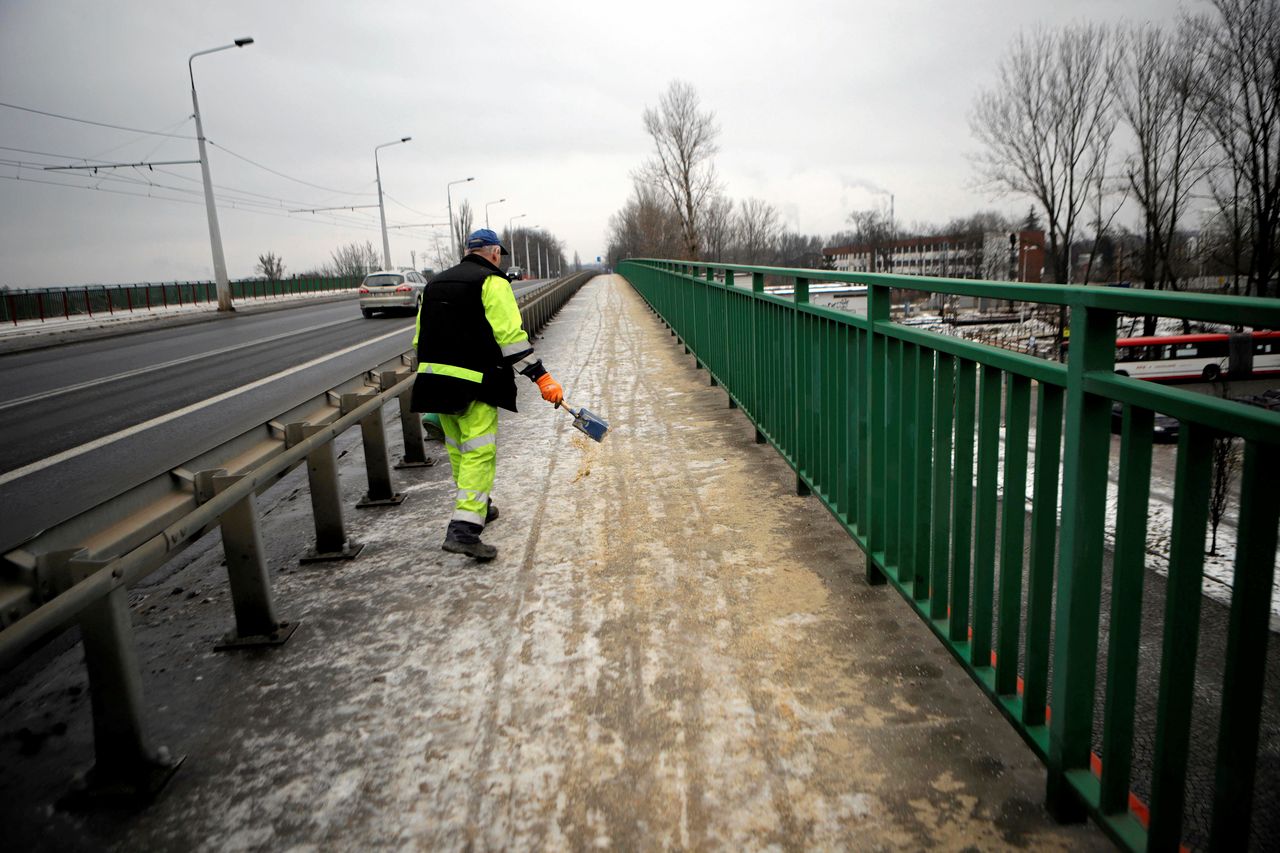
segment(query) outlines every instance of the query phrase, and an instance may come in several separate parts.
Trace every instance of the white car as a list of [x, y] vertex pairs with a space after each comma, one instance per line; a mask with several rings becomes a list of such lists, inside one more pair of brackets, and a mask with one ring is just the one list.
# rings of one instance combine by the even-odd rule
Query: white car
[[368, 274], [358, 289], [360, 309], [365, 318], [371, 318], [376, 311], [388, 312], [397, 310], [412, 313], [418, 310], [427, 281], [420, 273], [410, 270], [404, 271], [379, 271]]

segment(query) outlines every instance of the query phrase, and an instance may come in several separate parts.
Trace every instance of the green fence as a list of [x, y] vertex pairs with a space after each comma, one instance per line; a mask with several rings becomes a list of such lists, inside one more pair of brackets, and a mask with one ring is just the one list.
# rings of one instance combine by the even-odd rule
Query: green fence
[[[0, 294], [0, 324], [17, 324], [24, 321], [40, 321], [77, 316], [106, 316], [122, 313], [166, 310], [170, 308], [212, 303], [218, 300], [214, 281], [103, 285], [6, 291]], [[358, 287], [363, 277], [296, 277], [274, 281], [254, 280], [235, 281], [230, 283], [233, 300], [276, 298], [307, 293], [348, 290]]]
[[[1245, 849], [1250, 833], [1280, 500], [1280, 413], [1114, 374], [1117, 314], [1144, 314], [1280, 329], [1280, 301], [1070, 286], [962, 281], [886, 275], [630, 260], [617, 268], [756, 425], [758, 440], [770, 442], [796, 471], [798, 491], [816, 494], [867, 554], [868, 580], [893, 583], [1048, 767], [1047, 806], [1062, 821], [1091, 815], [1114, 840], [1132, 849], [1176, 850], [1182, 838], [1214, 438], [1226, 434], [1244, 439], [1236, 562], [1221, 690], [1208, 847], [1225, 850]], [[1180, 418], [1150, 777], [1136, 787], [1149, 793], [1149, 810], [1131, 795], [1138, 669], [1154, 412]], [[902, 289], [1069, 307], [1072, 357], [1064, 365], [891, 322], [891, 290]], [[812, 279], [868, 285], [866, 316], [809, 304]], [[1123, 406], [1110, 576], [1103, 571], [1113, 401]], [[793, 299], [765, 293], [765, 277], [795, 285]], [[1101, 750], [1094, 751], [1096, 693], [1100, 695]], [[1103, 580], [1109, 582], [1110, 608], [1103, 613]], [[1108, 643], [1098, 647], [1104, 617]]]

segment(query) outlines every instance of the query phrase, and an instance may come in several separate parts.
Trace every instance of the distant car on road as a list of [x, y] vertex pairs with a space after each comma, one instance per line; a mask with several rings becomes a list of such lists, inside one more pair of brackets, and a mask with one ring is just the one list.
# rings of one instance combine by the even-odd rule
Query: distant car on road
[[518, 266], [512, 266], [506, 271], [506, 275], [510, 281], [515, 281], [522, 280], [524, 276], [522, 268]]
[[[1175, 443], [1178, 439], [1180, 423], [1176, 418], [1157, 412], [1153, 416], [1152, 440], [1157, 443]], [[1121, 403], [1115, 402], [1112, 407], [1111, 422], [1111, 431], [1115, 434], [1121, 434], [1123, 422], [1123, 407]]]
[[365, 318], [370, 318], [378, 311], [389, 312], [393, 311], [416, 312], [421, 304], [422, 294], [427, 281], [420, 273], [410, 270], [404, 271], [377, 271], [366, 276], [358, 290], [360, 309]]

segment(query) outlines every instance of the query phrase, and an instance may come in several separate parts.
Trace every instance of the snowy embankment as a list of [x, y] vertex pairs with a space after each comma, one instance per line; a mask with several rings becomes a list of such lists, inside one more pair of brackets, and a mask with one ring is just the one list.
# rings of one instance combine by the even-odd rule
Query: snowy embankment
[[[1208, 554], [1211, 533], [1206, 525], [1204, 574], [1202, 588], [1204, 595], [1225, 605], [1230, 605], [1234, 579], [1237, 541], [1238, 481], [1233, 487], [1232, 495], [1218, 529], [1216, 554]], [[1169, 555], [1173, 526], [1173, 482], [1153, 465], [1150, 484], [1146, 542], [1146, 566], [1164, 576], [1169, 574]], [[1115, 544], [1115, 523], [1118, 505], [1118, 456], [1113, 453], [1109, 461], [1104, 537], [1108, 547], [1113, 549]], [[1034, 449], [1037, 436], [1034, 428], [1031, 432], [1027, 468], [1028, 495], [1026, 499], [1027, 512], [1031, 510], [1030, 484], [1034, 481], [1035, 465]], [[1280, 633], [1280, 584], [1273, 584], [1271, 594], [1271, 630]], [[1004, 430], [1002, 426], [1001, 432], [998, 492], [1003, 499], [1004, 446]], [[1062, 464], [1057, 477], [1059, 485], [1058, 506], [1059, 528], [1063, 509], [1061, 502]], [[1280, 551], [1275, 557], [1280, 561]]]

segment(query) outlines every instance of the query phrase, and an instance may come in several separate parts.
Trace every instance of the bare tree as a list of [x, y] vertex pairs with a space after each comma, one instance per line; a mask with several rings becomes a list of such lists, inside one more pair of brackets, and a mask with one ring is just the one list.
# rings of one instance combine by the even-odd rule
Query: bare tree
[[[1206, 72], [1202, 78], [1208, 126], [1224, 157], [1224, 170], [1235, 189], [1233, 200], [1244, 199], [1251, 240], [1246, 289], [1265, 296], [1280, 263], [1280, 49], [1280, 0], [1212, 0], [1218, 18], [1200, 17], [1187, 19], [1185, 26], [1203, 52]], [[1239, 234], [1247, 228], [1235, 228]], [[1280, 297], [1280, 283], [1275, 292]]]
[[381, 254], [374, 249], [373, 244], [368, 240], [363, 245], [357, 242], [352, 242], [332, 251], [330, 271], [336, 277], [359, 277], [379, 269], [381, 264]]
[[740, 260], [753, 264], [771, 261], [780, 232], [780, 223], [778, 213], [774, 206], [758, 198], [750, 198], [741, 203], [737, 220], [738, 243]]
[[821, 268], [824, 262], [824, 256], [822, 252], [824, 241], [818, 235], [804, 235], [790, 231], [783, 231], [776, 240], [775, 263], [780, 266], [794, 268], [814, 269]]
[[716, 193], [718, 186], [712, 159], [718, 149], [716, 142], [719, 131], [713, 112], [701, 110], [700, 100], [692, 85], [675, 79], [660, 98], [658, 108], [646, 108], [643, 117], [646, 130], [654, 140], [656, 152], [640, 169], [637, 176], [662, 192], [675, 211], [681, 226], [685, 257], [692, 260], [700, 259], [702, 246], [699, 227], [709, 201]]
[[634, 183], [632, 196], [621, 209], [610, 218], [607, 255], [610, 266], [615, 267], [620, 260], [631, 257], [671, 258], [678, 254], [681, 241], [681, 227], [679, 218], [671, 206], [653, 187], [638, 179]]
[[1100, 164], [1091, 179], [1087, 191], [1088, 202], [1092, 213], [1090, 224], [1093, 230], [1093, 238], [1081, 280], [1085, 284], [1089, 284], [1096, 267], [1100, 268], [1102, 276], [1109, 272], [1099, 262], [1100, 250], [1105, 246], [1109, 246], [1112, 224], [1127, 200], [1129, 187], [1125, 182], [1117, 183], [1110, 175], [1108, 169], [1108, 151], [1105, 141], [1098, 140], [1102, 149], [1097, 155]]
[[1070, 252], [1079, 219], [1087, 203], [1089, 185], [1102, 165], [1101, 159], [1114, 128], [1112, 71], [1115, 52], [1109, 30], [1099, 25], [1082, 24], [1055, 31], [1041, 29], [1019, 35], [1000, 65], [996, 87], [979, 93], [970, 117], [971, 130], [985, 149], [974, 159], [983, 183], [996, 192], [1029, 195], [1041, 205], [1048, 220], [1049, 255], [1055, 281], [1066, 282], [1070, 280]]
[[1239, 466], [1241, 453], [1236, 438], [1232, 436], [1222, 436], [1213, 440], [1212, 457], [1210, 507], [1211, 540], [1210, 555], [1217, 555], [1217, 534], [1220, 523], [1224, 516], [1229, 502], [1231, 489]]
[[[1118, 113], [1132, 135], [1135, 148], [1125, 164], [1126, 182], [1140, 208], [1143, 231], [1141, 274], [1145, 289], [1174, 289], [1176, 282], [1173, 258], [1174, 239], [1194, 188], [1206, 173], [1210, 149], [1202, 99], [1196, 92], [1204, 64], [1190, 42], [1190, 34], [1185, 25], [1175, 37], [1149, 24], [1126, 32], [1117, 90]], [[1154, 316], [1145, 320], [1145, 334], [1154, 333]]]
[[[465, 247], [467, 239], [472, 231], [474, 212], [469, 200], [464, 199], [461, 203], [454, 223], [455, 229], [456, 245], [461, 248]], [[454, 258], [454, 264], [459, 259]]]
[[726, 259], [728, 251], [737, 239], [734, 211], [734, 201], [722, 194], [716, 194], [707, 203], [701, 231], [703, 240], [703, 254], [706, 259], [714, 261], [722, 261]]
[[269, 281], [278, 281], [283, 278], [285, 269], [282, 259], [273, 252], [258, 255], [258, 263], [255, 269], [261, 275]]
[[872, 209], [852, 212], [847, 221], [853, 226], [852, 244], [869, 250], [871, 257], [869, 271], [891, 271], [894, 230], [893, 225], [888, 214], [881, 210]]

